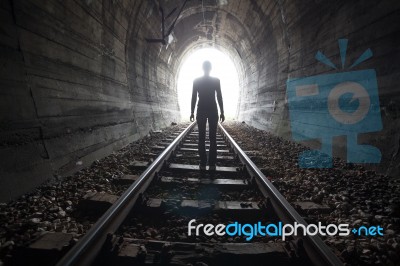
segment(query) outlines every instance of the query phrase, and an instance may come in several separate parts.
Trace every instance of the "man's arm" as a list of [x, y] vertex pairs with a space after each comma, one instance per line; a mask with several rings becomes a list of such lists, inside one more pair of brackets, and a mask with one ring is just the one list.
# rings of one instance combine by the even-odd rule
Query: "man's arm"
[[194, 116], [194, 111], [197, 100], [197, 90], [195, 84], [195, 82], [193, 82], [192, 98], [191, 101], [191, 119], [192, 121], [192, 116]]
[[225, 114], [224, 113], [223, 101], [222, 96], [220, 84], [220, 80], [218, 80], [217, 89], [216, 88], [217, 95], [217, 99], [221, 114]]
[[223, 122], [225, 120], [224, 113], [223, 101], [222, 96], [220, 84], [220, 80], [218, 78], [217, 90], [216, 88], [217, 95], [217, 99], [221, 114], [220, 117], [221, 122]]

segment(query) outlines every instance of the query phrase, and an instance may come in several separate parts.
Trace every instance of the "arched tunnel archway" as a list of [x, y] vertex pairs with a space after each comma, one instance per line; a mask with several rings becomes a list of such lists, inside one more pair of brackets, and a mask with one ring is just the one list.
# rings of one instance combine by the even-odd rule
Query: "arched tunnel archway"
[[[155, 26], [159, 24], [161, 18], [158, 9], [161, 5], [166, 10], [170, 10], [179, 5], [175, 2], [150, 2], [140, 5], [142, 16], [147, 18], [146, 23], [140, 20], [137, 24], [142, 26], [137, 34], [132, 37], [136, 40], [141, 39], [143, 43], [132, 42], [146, 50], [146, 55], [159, 63], [158, 67], [162, 66], [168, 68], [167, 72], [157, 72], [158, 74], [163, 73], [168, 76], [170, 88], [176, 89], [176, 77], [179, 65], [187, 51], [206, 46], [217, 47], [230, 56], [239, 68], [240, 84], [240, 99], [237, 118], [244, 121], [248, 120], [254, 126], [264, 129], [270, 129], [283, 132], [288, 135], [287, 128], [279, 126], [282, 115], [288, 115], [276, 110], [280, 108], [284, 110], [285, 93], [278, 93], [278, 99], [271, 100], [267, 95], [272, 93], [278, 88], [277, 84], [286, 82], [287, 76], [278, 69], [287, 67], [287, 56], [279, 60], [277, 46], [281, 44], [283, 51], [288, 52], [289, 39], [282, 36], [285, 25], [281, 17], [276, 18], [276, 25], [272, 24], [270, 15], [261, 10], [262, 4], [255, 2], [246, 2], [240, 7], [221, 1], [207, 1], [203, 2], [189, 1], [179, 18], [171, 35], [173, 40], [163, 47], [161, 44], [145, 43], [144, 39], [159, 35], [159, 27]], [[273, 115], [269, 110], [275, 110]], [[267, 11], [271, 12], [276, 6]], [[169, 116], [176, 118], [176, 114]], [[130, 54], [130, 48], [126, 53]], [[259, 105], [265, 107], [259, 109]], [[277, 123], [272, 119], [277, 119]], [[259, 103], [256, 99], [260, 99]]]
[[[168, 13], [178, 8], [166, 21], [167, 26], [171, 25], [184, 1], [151, 0], [87, 1], [32, 1], [14, 0], [2, 2], [1, 51], [3, 66], [0, 73], [2, 91], [1, 120], [3, 140], [2, 157], [1, 200], [7, 200], [31, 189], [56, 174], [65, 175], [73, 172], [147, 134], [151, 130], [157, 130], [180, 120], [177, 90], [177, 75], [180, 64], [188, 51], [205, 47], [215, 47], [229, 56], [238, 68], [240, 92], [237, 119], [255, 127], [287, 139], [292, 135], [290, 124], [286, 81], [291, 78], [322, 75], [336, 71], [314, 59], [316, 52], [321, 51], [338, 66], [341, 57], [337, 43], [337, 39], [348, 38], [347, 62], [353, 62], [369, 47], [374, 56], [352, 70], [375, 69], [377, 77], [383, 126], [379, 132], [360, 132], [359, 142], [377, 146], [383, 154], [382, 163], [376, 167], [394, 175], [398, 173], [400, 159], [399, 152], [398, 64], [387, 64], [400, 61], [399, 44], [399, 3], [395, 1], [272, 1], [190, 0], [182, 10], [170, 35], [165, 38], [167, 44], [146, 42], [146, 38], [160, 38], [161, 30], [160, 6]], [[336, 144], [339, 157], [345, 154], [344, 142], [340, 139]]]

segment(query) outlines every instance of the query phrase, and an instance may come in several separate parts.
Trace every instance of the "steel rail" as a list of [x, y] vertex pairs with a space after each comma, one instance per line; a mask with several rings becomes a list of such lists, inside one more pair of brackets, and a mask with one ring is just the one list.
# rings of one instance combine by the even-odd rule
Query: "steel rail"
[[[293, 224], [295, 222], [307, 226], [308, 224], [290, 204], [286, 199], [275, 187], [261, 171], [251, 160], [239, 146], [219, 122], [219, 127], [229, 142], [232, 148], [242, 163], [246, 166], [246, 170], [249, 172], [250, 176], [254, 177], [262, 191], [269, 197], [273, 204], [273, 206], [279, 217], [284, 220], [284, 222]], [[341, 261], [323, 241], [318, 235], [313, 236], [307, 235], [305, 236], [297, 236], [302, 238], [305, 251], [312, 262], [316, 265], [344, 265]]]
[[57, 266], [76, 265], [90, 265], [93, 263], [104, 244], [108, 233], [114, 233], [118, 228], [130, 212], [141, 192], [145, 190], [153, 179], [156, 172], [160, 170], [163, 166], [165, 161], [169, 158], [179, 144], [192, 129], [197, 122], [193, 122], [169, 145], [139, 177], [119, 198], [99, 219], [85, 235], [65, 254], [57, 264]]

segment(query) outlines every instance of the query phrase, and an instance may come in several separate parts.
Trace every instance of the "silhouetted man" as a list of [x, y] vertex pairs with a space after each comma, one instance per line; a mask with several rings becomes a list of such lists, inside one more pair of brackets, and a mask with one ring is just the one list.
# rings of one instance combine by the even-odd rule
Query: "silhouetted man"
[[209, 135], [210, 145], [208, 162], [209, 168], [212, 171], [216, 169], [217, 146], [216, 141], [216, 135], [218, 120], [218, 110], [215, 98], [217, 97], [219, 107], [221, 113], [220, 117], [221, 123], [225, 120], [223, 107], [223, 103], [219, 79], [209, 76], [211, 69], [211, 64], [208, 60], [203, 63], [204, 76], [194, 80], [191, 105], [191, 112], [190, 121], [194, 121], [194, 111], [198, 95], [199, 100], [198, 101], [196, 121], [198, 125], [199, 137], [198, 149], [200, 158], [200, 170], [205, 170], [207, 163], [207, 157], [205, 145], [206, 124], [208, 118], [209, 130]]

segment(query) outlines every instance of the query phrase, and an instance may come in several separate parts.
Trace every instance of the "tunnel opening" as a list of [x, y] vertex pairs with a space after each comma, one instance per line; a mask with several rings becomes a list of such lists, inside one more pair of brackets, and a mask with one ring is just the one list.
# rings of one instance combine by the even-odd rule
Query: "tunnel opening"
[[215, 48], [202, 48], [190, 51], [184, 56], [178, 69], [177, 82], [177, 88], [178, 100], [181, 117], [181, 121], [188, 121], [190, 114], [193, 80], [203, 75], [202, 64], [206, 60], [210, 61], [212, 65], [211, 76], [219, 78], [221, 82], [221, 88], [224, 104], [224, 110], [226, 119], [233, 120], [237, 118], [239, 95], [239, 76], [237, 68], [235, 64], [227, 54]]

